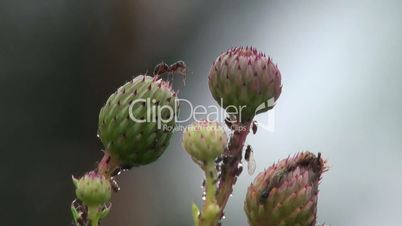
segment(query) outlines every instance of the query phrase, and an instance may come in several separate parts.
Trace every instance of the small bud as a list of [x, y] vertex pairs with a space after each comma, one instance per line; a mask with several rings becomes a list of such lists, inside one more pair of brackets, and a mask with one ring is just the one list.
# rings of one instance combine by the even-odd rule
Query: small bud
[[219, 205], [218, 205], [214, 203], [210, 203], [202, 214], [202, 218], [207, 219], [207, 221], [209, 221], [213, 220], [217, 218], [219, 213], [220, 213], [220, 209]]
[[110, 200], [112, 191], [111, 192], [111, 188], [110, 181], [106, 177], [95, 172], [91, 171], [79, 179], [73, 177], [73, 181], [76, 187], [76, 195], [78, 199], [82, 201], [85, 205], [90, 206], [97, 206], [106, 204]]
[[195, 162], [201, 165], [203, 162], [207, 162], [214, 161], [218, 156], [222, 154], [227, 144], [228, 138], [222, 126], [221, 126], [216, 122], [212, 122], [205, 120], [204, 121], [196, 122], [187, 127], [184, 132], [182, 144], [184, 148], [190, 155]]
[[326, 171], [325, 161], [321, 159], [320, 155], [317, 156], [309, 152], [302, 152], [291, 158], [285, 159], [274, 165], [258, 175], [252, 184], [249, 186], [245, 202], [245, 211], [251, 226], [266, 226], [289, 225], [314, 226], [316, 222], [317, 203], [318, 195], [318, 187], [322, 173]]

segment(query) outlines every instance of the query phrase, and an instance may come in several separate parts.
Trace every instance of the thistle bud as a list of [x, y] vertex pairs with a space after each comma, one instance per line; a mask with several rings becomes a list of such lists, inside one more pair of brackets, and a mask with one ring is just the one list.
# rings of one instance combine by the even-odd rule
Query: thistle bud
[[90, 206], [98, 206], [106, 204], [110, 200], [112, 191], [110, 182], [105, 176], [101, 175], [94, 171], [91, 171], [79, 179], [73, 177], [73, 181], [76, 187], [76, 195], [78, 199], [82, 201], [85, 205]]
[[205, 120], [203, 121], [195, 122], [186, 128], [183, 135], [183, 139], [182, 143], [183, 147], [190, 155], [195, 162], [201, 165], [204, 162], [208, 162], [212, 161], [222, 154], [228, 142], [228, 138], [222, 126], [215, 122]]
[[209, 87], [213, 97], [224, 109], [230, 106], [235, 106], [239, 111], [233, 114], [240, 120], [251, 120], [256, 114], [267, 111], [274, 106], [267, 103], [272, 97], [275, 102], [279, 97], [282, 89], [281, 78], [281, 74], [277, 66], [268, 58], [262, 53], [253, 48], [247, 48], [242, 47], [230, 49], [220, 55], [214, 62], [209, 73]]
[[250, 225], [255, 226], [276, 226], [283, 225], [288, 226], [292, 225], [307, 226], [315, 226], [316, 222], [317, 203], [318, 195], [318, 187], [321, 175], [326, 170], [325, 161], [321, 159], [320, 154], [316, 157], [313, 153], [307, 152], [301, 152], [291, 158], [285, 159], [270, 167], [265, 171], [259, 174], [251, 185], [249, 186], [245, 202], [245, 209]]
[[99, 126], [98, 130], [99, 136], [106, 149], [114, 160], [119, 163], [124, 168], [148, 164], [159, 158], [168, 146], [172, 133], [172, 128], [175, 127], [177, 110], [175, 105], [176, 93], [168, 82], [162, 80], [157, 78], [144, 75], [140, 75], [123, 85], [113, 94], [108, 99], [106, 103], [102, 108], [99, 115]]

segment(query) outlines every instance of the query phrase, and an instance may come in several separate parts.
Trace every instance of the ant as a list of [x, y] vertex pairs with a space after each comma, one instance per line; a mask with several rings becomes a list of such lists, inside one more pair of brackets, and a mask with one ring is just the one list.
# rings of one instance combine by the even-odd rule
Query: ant
[[177, 74], [183, 77], [183, 82], [185, 85], [185, 82], [187, 74], [187, 67], [185, 63], [185, 62], [180, 60], [170, 65], [166, 64], [167, 63], [162, 62], [155, 66], [153, 74], [155, 75], [153, 76], [157, 76], [165, 74]]

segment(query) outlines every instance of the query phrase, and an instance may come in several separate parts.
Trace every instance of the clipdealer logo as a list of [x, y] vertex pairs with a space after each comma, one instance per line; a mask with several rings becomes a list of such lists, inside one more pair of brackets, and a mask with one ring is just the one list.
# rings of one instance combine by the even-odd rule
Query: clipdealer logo
[[[177, 98], [173, 105], [159, 105], [155, 99], [147, 98], [141, 98], [132, 102], [129, 106], [129, 116], [131, 120], [137, 123], [146, 123], [148, 122], [157, 123], [158, 130], [162, 128], [168, 130], [181, 131], [185, 128], [182, 124], [193, 121], [201, 121], [206, 119], [210, 121], [214, 120], [223, 122], [230, 115], [236, 115], [241, 120], [242, 112], [247, 105], [238, 106], [230, 105], [224, 108], [214, 105], [193, 105], [189, 100], [185, 99]], [[268, 116], [264, 113], [262, 118], [257, 114], [259, 128], [265, 129], [270, 132], [274, 132], [275, 123], [275, 115], [273, 110], [268, 111]], [[179, 108], [179, 106], [190, 109], [189, 114], [188, 115], [179, 117], [177, 113]], [[256, 110], [257, 112], [266, 107], [273, 104], [268, 101], [260, 105]], [[173, 128], [168, 124], [174, 121], [178, 124]], [[223, 107], [223, 100], [221, 97], [220, 104]], [[135, 114], [137, 112], [141, 112], [141, 114]], [[145, 109], [145, 115], [143, 112]], [[141, 117], [137, 116], [141, 115]]]

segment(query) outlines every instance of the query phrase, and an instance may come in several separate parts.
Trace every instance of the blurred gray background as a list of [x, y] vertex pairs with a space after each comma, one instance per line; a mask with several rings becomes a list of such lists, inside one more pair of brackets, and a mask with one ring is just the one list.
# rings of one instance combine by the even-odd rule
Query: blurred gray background
[[[330, 161], [330, 171], [324, 175], [319, 201], [319, 221], [338, 226], [402, 226], [402, 75], [402, 1], [301, 1], [297, 0], [253, 1], [123, 0], [119, 1], [95, 0], [66, 0], [8, 1], [0, 0], [0, 91], [1, 183], [0, 225], [70, 225], [69, 205], [74, 196], [71, 174], [80, 175], [95, 166], [95, 161], [101, 157], [101, 145], [96, 136], [98, 111], [108, 96], [121, 84], [135, 75], [149, 71], [162, 60], [169, 63], [183, 59], [191, 70], [185, 88], [179, 81], [175, 84], [181, 89], [180, 96], [187, 98], [195, 104], [215, 104], [208, 90], [207, 75], [211, 63], [219, 53], [232, 46], [251, 45], [271, 56], [278, 64], [283, 76], [283, 92], [275, 109], [275, 131], [260, 130], [246, 141], [254, 147], [258, 173], [279, 159], [302, 150], [321, 152]], [[202, 173], [191, 161], [180, 146], [181, 133], [176, 133], [169, 148], [159, 161], [123, 174], [119, 179], [122, 190], [114, 195], [112, 212], [104, 222], [104, 226], [149, 226], [192, 225], [191, 201], [201, 204], [201, 187]], [[246, 189], [254, 176], [242, 173], [226, 210], [224, 225], [246, 226], [243, 204]], [[268, 120], [265, 114], [258, 117], [260, 121]]]

